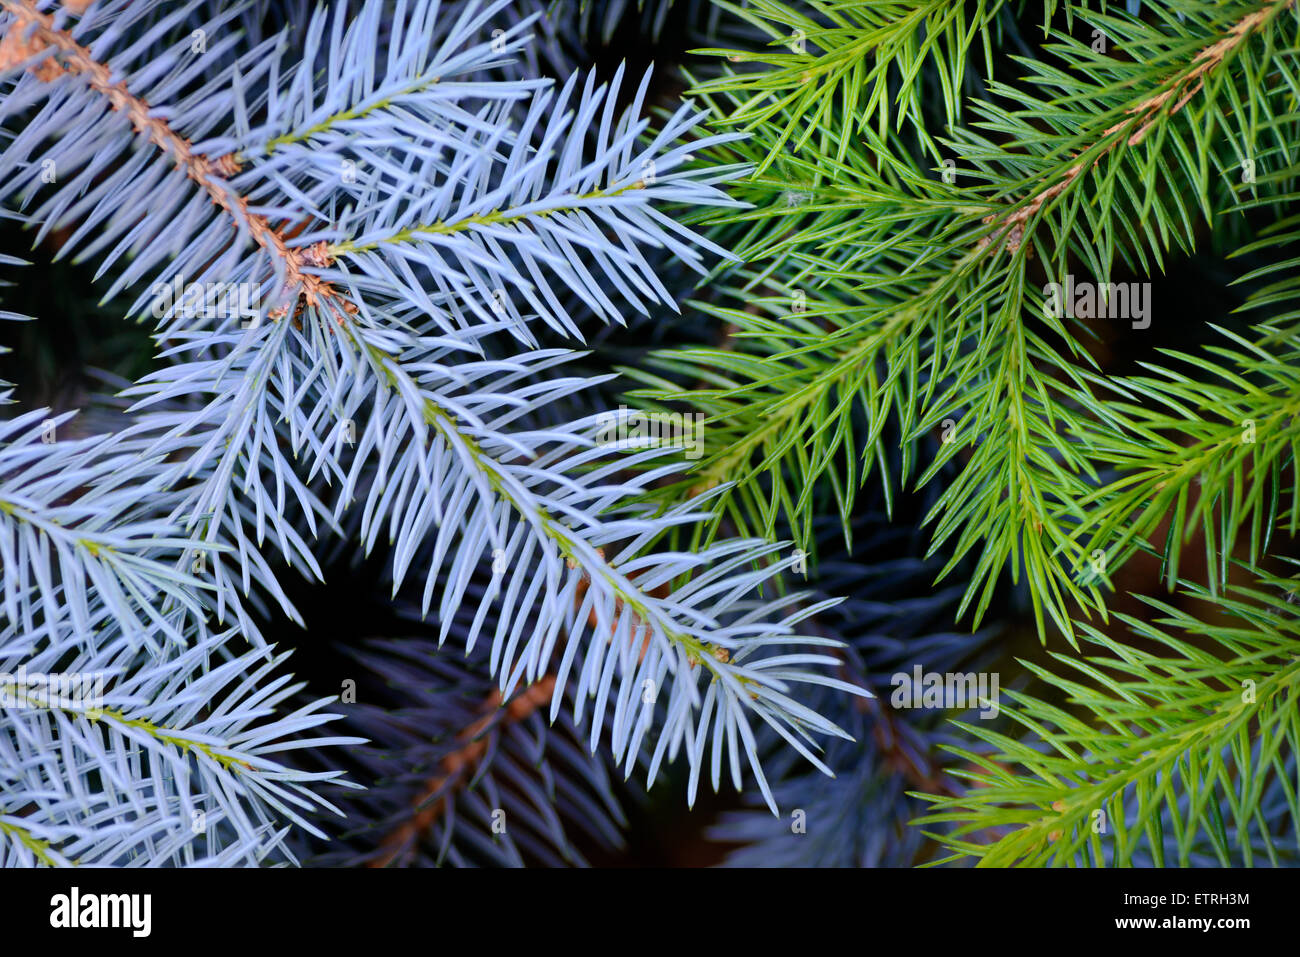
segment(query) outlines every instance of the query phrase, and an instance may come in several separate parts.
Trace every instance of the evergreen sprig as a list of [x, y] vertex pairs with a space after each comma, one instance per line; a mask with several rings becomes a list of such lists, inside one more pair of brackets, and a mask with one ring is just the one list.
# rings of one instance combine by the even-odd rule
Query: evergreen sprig
[[[24, 406], [24, 386], [1, 382], [0, 553], [0, 860], [16, 865], [575, 864], [618, 848], [630, 806], [680, 758], [682, 790], [756, 786], [706, 832], [739, 848], [728, 863], [1071, 865], [1295, 863], [1298, 841], [1294, 581], [1282, 573], [1300, 523], [1297, 279], [1300, 7], [1292, 0], [1126, 2], [732, 0], [340, 0], [329, 8], [298, 0], [0, 0], [0, 217], [27, 228], [33, 253], [0, 258], [21, 280], [65, 259], [93, 273], [106, 309], [149, 327], [157, 360], [82, 413]], [[304, 590], [374, 567], [398, 625], [339, 646], [362, 675], [363, 699], [325, 700], [287, 673], [280, 624], [312, 621]], [[951, 723], [885, 704], [891, 672], [996, 668], [1020, 613], [1029, 634], [997, 715]], [[1185, 317], [1127, 287], [1212, 258], [1233, 272], [1232, 303]], [[672, 68], [607, 64], [612, 45], [639, 28], [654, 42], [697, 47], [681, 101]], [[703, 418], [703, 457], [622, 435], [646, 412]], [[30, 300], [0, 318], [27, 323]], [[1069, 300], [1077, 276], [1092, 298]]]
[[[1028, 582], [1040, 631], [1051, 625], [1071, 636], [1077, 611], [1105, 612], [1103, 589], [1133, 538], [1090, 512], [1101, 470], [1114, 465], [1112, 446], [1145, 434], [1146, 423], [1125, 413], [1128, 382], [1099, 374], [1080, 321], [1054, 315], [1029, 263], [1061, 283], [1075, 262], [1100, 284], [1111, 284], [1118, 262], [1137, 270], [1159, 265], [1169, 247], [1195, 248], [1198, 223], [1242, 210], [1239, 193], [1289, 193], [1295, 143], [1283, 132], [1296, 124], [1294, 59], [1272, 52], [1294, 40], [1297, 21], [1292, 3], [1177, 5], [1186, 18], [1152, 23], [1075, 6], [1132, 58], [1105, 56], [1063, 34], [1045, 46], [1071, 73], [1034, 59], [1022, 85], [989, 80], [990, 100], [974, 103], [979, 127], [1000, 132], [997, 142], [963, 125], [943, 141], [959, 157], [949, 176], [901, 133], [860, 130], [855, 148], [841, 155], [840, 140], [806, 141], [739, 188], [755, 208], [719, 221], [746, 266], [724, 273], [731, 285], [713, 311], [735, 327], [735, 347], [669, 350], [658, 361], [669, 382], [651, 379], [646, 400], [690, 402], [725, 428], [728, 442], [699, 463], [697, 487], [738, 477], [725, 497], [742, 496], [730, 514], [770, 533], [784, 520], [807, 547], [820, 479], [846, 523], [855, 491], [885, 454], [881, 444], [887, 422], [900, 429], [904, 454], [899, 480], [931, 481], [951, 460], [963, 465], [932, 513], [935, 549], [951, 544], [952, 560], [979, 553], [961, 610], [980, 620], [1003, 568]], [[725, 155], [761, 165], [782, 149], [783, 125], [770, 119]], [[707, 83], [717, 113], [729, 114], [749, 80]], [[934, 429], [946, 438], [933, 462], [916, 461], [915, 442]], [[1243, 142], [1265, 176], [1237, 189]], [[856, 415], [870, 423], [860, 446], [851, 423]], [[731, 296], [753, 302], [745, 309], [726, 303]]]
[[[281, 580], [283, 564], [320, 578], [319, 544], [357, 513], [361, 548], [388, 542], [395, 593], [409, 576], [423, 580], [421, 611], [436, 608], [443, 638], [466, 601], [475, 612], [463, 651], [473, 653], [488, 615], [493, 621], [486, 665], [504, 699], [556, 669], [548, 716], [554, 722], [568, 690], [577, 724], [591, 710], [589, 748], [607, 731], [612, 757], [630, 774], [643, 747], [650, 752], [647, 780], [679, 753], [691, 764], [691, 797], [708, 750], [727, 755], [737, 787], [746, 765], [774, 810], [749, 723], [762, 722], [823, 770], [814, 736], [845, 733], [789, 694], [804, 683], [860, 692], [821, 672], [836, 659], [814, 651], [835, 641], [796, 633], [804, 614], [759, 591], [794, 560], [769, 541], [724, 540], [694, 554], [655, 548], [668, 531], [704, 520], [700, 500], [658, 514], [637, 503], [650, 483], [680, 467], [663, 448], [626, 456], [598, 440], [596, 414], [539, 425], [549, 408], [596, 383], [558, 374], [569, 351], [530, 348], [538, 324], [576, 336], [559, 295], [579, 294], [602, 320], [672, 299], [641, 250], [661, 246], [691, 267], [722, 251], [660, 211], [677, 204], [735, 206], [716, 186], [742, 170], [693, 162], [689, 152], [725, 145], [733, 136], [698, 136], [699, 112], [678, 109], [654, 135], [640, 116], [646, 81], [625, 111], [615, 109], [621, 69], [608, 86], [485, 76], [524, 45], [527, 20], [487, 41], [478, 39], [505, 3], [444, 8], [434, 1], [316, 11], [294, 46], [282, 32], [236, 54], [229, 29], [243, 8], [224, 10], [202, 28], [224, 56], [220, 69], [175, 34], [204, 8], [192, 1], [154, 18], [156, 5], [110, 1], [87, 6], [6, 0], [0, 28], [7, 45], [1, 199], [15, 203], [40, 240], [65, 230], [60, 248], [112, 275], [109, 293], [141, 288], [131, 313], [156, 317], [161, 366], [122, 393], [131, 402], [91, 472], [67, 461], [83, 449], [57, 440], [7, 501], [6, 517], [26, 529], [8, 567], [10, 622], [101, 647], [87, 609], [106, 601], [148, 680], [191, 660], [201, 669], [168, 687], [196, 708], [209, 699], [208, 663], [218, 656], [265, 655], [253, 612], [297, 616]], [[255, 305], [234, 313], [175, 290], [195, 282], [245, 290]], [[241, 826], [228, 855], [260, 860], [259, 831]], [[484, 557], [493, 560], [492, 585], [474, 596], [466, 585]], [[74, 507], [54, 501], [77, 480], [99, 483]], [[92, 789], [93, 764], [66, 768], [69, 786]], [[257, 794], [290, 822], [299, 820], [277, 790]], [[22, 420], [23, 462], [32, 460], [34, 412]], [[484, 344], [508, 336], [523, 344], [494, 358]], [[113, 443], [123, 443], [139, 461], [122, 472]], [[10, 808], [29, 803], [19, 785], [4, 796]], [[48, 541], [60, 552], [59, 573], [47, 570]], [[195, 839], [174, 836], [175, 854], [188, 854]], [[132, 501], [147, 503], [151, 524], [141, 524]], [[71, 595], [72, 622], [53, 612]], [[42, 468], [67, 466], [42, 488]], [[49, 515], [27, 507], [37, 489]], [[93, 508], [111, 494], [117, 508]]]
[[[1152, 620], [1119, 615], [1135, 636], [1151, 643], [1146, 651], [1087, 628], [1087, 643], [1094, 651], [1083, 659], [1057, 654], [1055, 671], [1024, 663], [1065, 699], [1065, 708], [1029, 694], [1011, 693], [1014, 720], [1032, 736], [1022, 741], [970, 723], [961, 728], [990, 747], [986, 754], [947, 744], [973, 768], [957, 772], [971, 783], [959, 797], [926, 795], [934, 807], [919, 823], [958, 823], [953, 836], [940, 838], [958, 856], [972, 856], [985, 866], [1068, 864], [1127, 866], [1250, 865], [1260, 859], [1276, 866], [1294, 861], [1297, 850], [1297, 746], [1300, 742], [1296, 652], [1300, 634], [1293, 607], [1295, 581], [1266, 576], [1255, 587], [1235, 587], [1231, 596], [1213, 596], [1202, 586], [1186, 585], [1192, 595], [1208, 600], [1229, 616], [1222, 622], [1205, 622], [1166, 603], [1148, 598]], [[978, 832], [996, 834], [993, 841], [962, 840]]]
[[[717, 154], [756, 169], [734, 189], [752, 208], [713, 218], [714, 236], [744, 262], [722, 265], [698, 305], [726, 328], [720, 343], [658, 351], [636, 395], [649, 406], [689, 403], [722, 439], [664, 500], [720, 487], [721, 515], [702, 540], [731, 524], [768, 537], [787, 527], [800, 547], [821, 550], [818, 518], [834, 510], [849, 543], [863, 485], [934, 488], [930, 554], [944, 562], [938, 577], [963, 576], [956, 616], [979, 626], [1006, 579], [1027, 594], [1040, 638], [1105, 649], [1137, 679], [1124, 687], [1067, 652], [1054, 657], [1085, 672], [1066, 708], [1017, 692], [1014, 716], [1032, 731], [1030, 743], [1001, 726], [959, 724], [960, 733], [1001, 753], [955, 752], [982, 769], [966, 793], [938, 795], [927, 822], [958, 826], [966, 840], [936, 835], [957, 853], [995, 864], [1282, 861], [1294, 852], [1294, 764], [1284, 695], [1238, 722], [1189, 759], [1184, 746], [1204, 729], [1182, 696], [1210, 655], [1226, 675], [1259, 678], [1240, 657], [1244, 636], [1147, 597], [1200, 639], [1186, 663], [1156, 658], [1103, 629], [1119, 621], [1151, 640], [1153, 624], [1111, 612], [1111, 586], [1139, 552], [1155, 555], [1170, 588], [1197, 568], [1192, 592], [1265, 629], [1284, 627], [1249, 606], [1271, 607], [1263, 592], [1226, 598], [1235, 561], [1257, 569], [1285, 554], [1294, 531], [1295, 408], [1294, 214], [1300, 14], [1289, 0], [1210, 4], [1176, 0], [1157, 4], [904, 5], [886, 22], [861, 5], [806, 2], [729, 9], [769, 32], [770, 48], [743, 51], [697, 87], [722, 125], [735, 123], [752, 135]], [[1202, 348], [1166, 349], [1134, 375], [1101, 365], [1097, 321], [1116, 305], [1117, 283], [1163, 271], [1177, 258], [1200, 252], [1245, 259], [1247, 327], [1229, 317], [1156, 315], [1164, 322], [1203, 320], [1223, 338]], [[1054, 299], [1072, 272], [1097, 285], [1101, 301], [1076, 315]], [[966, 56], [996, 36], [1023, 56]], [[1114, 838], [1090, 836], [1084, 814], [1102, 808]], [[1064, 680], [1027, 661], [1030, 674], [1060, 690]], [[985, 15], [968, 34], [945, 27]], [[1164, 764], [1136, 761], [1151, 746]], [[1230, 840], [1218, 819], [1237, 820]], [[1135, 836], [1154, 827], [1145, 851]]]

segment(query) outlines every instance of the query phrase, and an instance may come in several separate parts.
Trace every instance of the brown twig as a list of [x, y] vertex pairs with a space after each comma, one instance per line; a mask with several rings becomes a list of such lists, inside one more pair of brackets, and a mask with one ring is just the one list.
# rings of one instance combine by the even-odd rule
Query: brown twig
[[[1166, 105], [1182, 90], [1190, 86], [1177, 100], [1169, 111], [1170, 116], [1179, 112], [1203, 87], [1205, 75], [1212, 69], [1222, 63], [1226, 56], [1281, 8], [1291, 6], [1296, 0], [1275, 0], [1275, 2], [1248, 15], [1233, 25], [1226, 36], [1202, 50], [1192, 61], [1192, 69], [1166, 89], [1149, 97], [1126, 111], [1127, 117], [1104, 130], [1099, 140], [1104, 141], [1139, 119], [1141, 125], [1126, 139], [1129, 146], [1138, 146], [1155, 125]], [[1122, 141], [1119, 137], [1104, 146], [1089, 163], [1079, 162], [1070, 167], [1059, 182], [1035, 195], [1030, 202], [1002, 220], [992, 234], [981, 239], [976, 247], [981, 249], [995, 242], [1005, 242], [1009, 251], [1014, 252], [1020, 248], [1029, 222], [1045, 204], [1064, 192], [1075, 179], [1086, 170], [1094, 167]], [[990, 214], [981, 221], [990, 225], [999, 219], [998, 214]]]
[[[189, 178], [206, 191], [213, 203], [230, 215], [236, 225], [244, 223], [255, 242], [284, 263], [289, 289], [299, 289], [309, 306], [329, 305], [336, 317], [357, 312], [356, 306], [319, 277], [303, 271], [304, 267], [322, 267], [330, 264], [327, 246], [323, 241], [307, 247], [289, 247], [283, 234], [270, 225], [266, 217], [249, 212], [247, 200], [230, 187], [228, 179], [240, 172], [241, 164], [233, 154], [213, 159], [193, 151], [191, 142], [171, 129], [165, 119], [150, 115], [150, 105], [128, 89], [124, 81], [113, 81], [111, 71], [65, 31], [56, 29], [53, 16], [39, 12], [29, 0], [3, 0], [3, 7], [16, 19], [0, 42], [0, 69], [9, 68], [49, 48], [56, 52], [30, 71], [41, 80], [51, 82], [66, 74], [80, 75], [92, 89], [106, 97], [113, 110], [126, 114], [136, 131], [173, 158]], [[73, 12], [82, 12], [72, 5]]]
[[[413, 816], [389, 832], [380, 843], [380, 853], [367, 865], [376, 868], [390, 866], [409, 846], [412, 841], [434, 824], [445, 810], [448, 792], [461, 784], [461, 772], [472, 771], [479, 763], [489, 746], [484, 733], [493, 727], [503, 703], [501, 692], [495, 689], [479, 709], [487, 713], [459, 733], [456, 738], [466, 744], [445, 756], [440, 763], [440, 773], [429, 778], [412, 806]], [[507, 714], [499, 722], [503, 728], [524, 720], [548, 702], [554, 694], [556, 675], [548, 673], [504, 705]], [[650, 644], [651, 634], [647, 626], [640, 624], [633, 629], [632, 642], [644, 632], [638, 660], [643, 660]], [[584, 573], [574, 596], [574, 607], [580, 610], [590, 578]], [[666, 597], [669, 587], [665, 584], [650, 590], [657, 597]], [[593, 629], [598, 627], [598, 617], [592, 608], [587, 619]], [[623, 606], [620, 599], [616, 606], [616, 616]], [[603, 550], [597, 549], [603, 559]]]
[[429, 778], [413, 805], [414, 815], [394, 829], [382, 840], [377, 856], [367, 864], [373, 868], [388, 867], [426, 830], [442, 815], [448, 798], [447, 790], [453, 789], [478, 766], [489, 748], [487, 732], [495, 727], [504, 727], [524, 721], [550, 700], [554, 692], [555, 676], [548, 674], [505, 703], [499, 689], [494, 689], [479, 709], [485, 713], [458, 734], [457, 739], [462, 745], [443, 757], [440, 763], [440, 773]]

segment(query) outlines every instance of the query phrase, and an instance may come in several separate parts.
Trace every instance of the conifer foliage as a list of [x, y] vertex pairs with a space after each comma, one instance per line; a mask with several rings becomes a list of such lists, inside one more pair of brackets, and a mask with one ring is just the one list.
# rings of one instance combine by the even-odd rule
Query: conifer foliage
[[[6, 349], [0, 451], [0, 852], [7, 865], [558, 865], [610, 861], [655, 827], [659, 794], [697, 805], [688, 837], [731, 865], [1284, 864], [1300, 854], [1294, 563], [1299, 381], [1300, 13], [1294, 0], [1170, 0], [1137, 4], [1052, 0], [643, 0], [244, 0], [0, 0], [0, 199], [7, 340], [36, 350], [50, 275], [94, 288], [54, 318], [84, 336], [99, 313], [148, 337], [145, 368], [122, 361], [68, 398], [22, 381], [49, 364]], [[969, 676], [980, 695], [930, 701], [911, 675]]]
[[[130, 705], [18, 717], [10, 738], [23, 779], [14, 785], [8, 821], [25, 853], [52, 860], [76, 836], [78, 860], [157, 863], [217, 854], [255, 860], [284, 851], [285, 828], [316, 802], [310, 785], [334, 773], [306, 774], [265, 756], [297, 747], [355, 743], [353, 739], [301, 740], [320, 707], [268, 723], [289, 686], [265, 675], [271, 656], [251, 609], [295, 616], [272, 560], [319, 577], [316, 540], [345, 533], [365, 552], [386, 541], [395, 589], [407, 583], [446, 638], [481, 558], [493, 566], [462, 651], [490, 643], [487, 665], [505, 697], [555, 670], [549, 718], [567, 703], [628, 769], [645, 749], [649, 776], [682, 752], [697, 774], [707, 750], [728, 751], [737, 782], [742, 754], [766, 793], [750, 722], [771, 725], [814, 762], [810, 735], [844, 733], [787, 694], [800, 683], [839, 685], [785, 603], [758, 593], [790, 561], [764, 562], [780, 545], [734, 538], [687, 554], [654, 547], [667, 530], [701, 520], [696, 502], [652, 514], [637, 493], [675, 463], [623, 474], [664, 454], [654, 447], [623, 462], [594, 440], [594, 415], [551, 421], [543, 413], [593, 382], [562, 372], [569, 350], [536, 348], [539, 327], [579, 337], [559, 293], [578, 294], [602, 321], [671, 299], [640, 247], [665, 247], [690, 267], [723, 251], [666, 216], [660, 207], [731, 204], [716, 187], [740, 168], [690, 165], [690, 154], [727, 140], [696, 133], [699, 113], [683, 105], [652, 132], [640, 109], [649, 76], [620, 110], [621, 69], [599, 84], [593, 72], [557, 83], [490, 75], [519, 50], [531, 18], [488, 32], [501, 6], [372, 3], [313, 12], [298, 42], [235, 30], [240, 8], [117, 3], [42, 5], [7, 3], [4, 195], [38, 231], [68, 230], [59, 249], [114, 275], [110, 292], [140, 286], [131, 314], [154, 314], [161, 366], [122, 392], [130, 401], [117, 432], [64, 446], [42, 411], [15, 420], [5, 499], [8, 636], [15, 656], [83, 651], [146, 676]], [[231, 700], [216, 696], [217, 677], [236, 687]]]
[[[720, 222], [742, 264], [722, 272], [731, 288], [710, 308], [734, 329], [733, 346], [665, 350], [644, 394], [655, 402], [685, 401], [726, 424], [692, 481], [707, 488], [730, 481], [719, 502], [736, 526], [764, 535], [784, 527], [810, 547], [819, 518], [834, 509], [848, 532], [860, 487], [932, 488], [928, 549], [962, 590], [957, 616], [980, 625], [1007, 584], [1024, 597], [1050, 662], [1015, 662], [1015, 681], [1043, 689], [1007, 691], [1010, 726], [963, 721], [964, 744], [946, 743], [965, 785], [956, 794], [916, 788], [933, 807], [919, 824], [955, 828], [936, 837], [958, 858], [994, 864], [1294, 862], [1297, 850], [1296, 690], [1282, 661], [1295, 652], [1287, 559], [1297, 530], [1295, 237], [1300, 13], [1293, 2], [1036, 3], [724, 3], [720, 4], [771, 39], [757, 49], [711, 48], [722, 69], [696, 84], [726, 127], [752, 133], [723, 151], [756, 169], [734, 192], [753, 207]], [[1170, 281], [1188, 262], [1217, 262], [1231, 293], [1186, 298]]]

